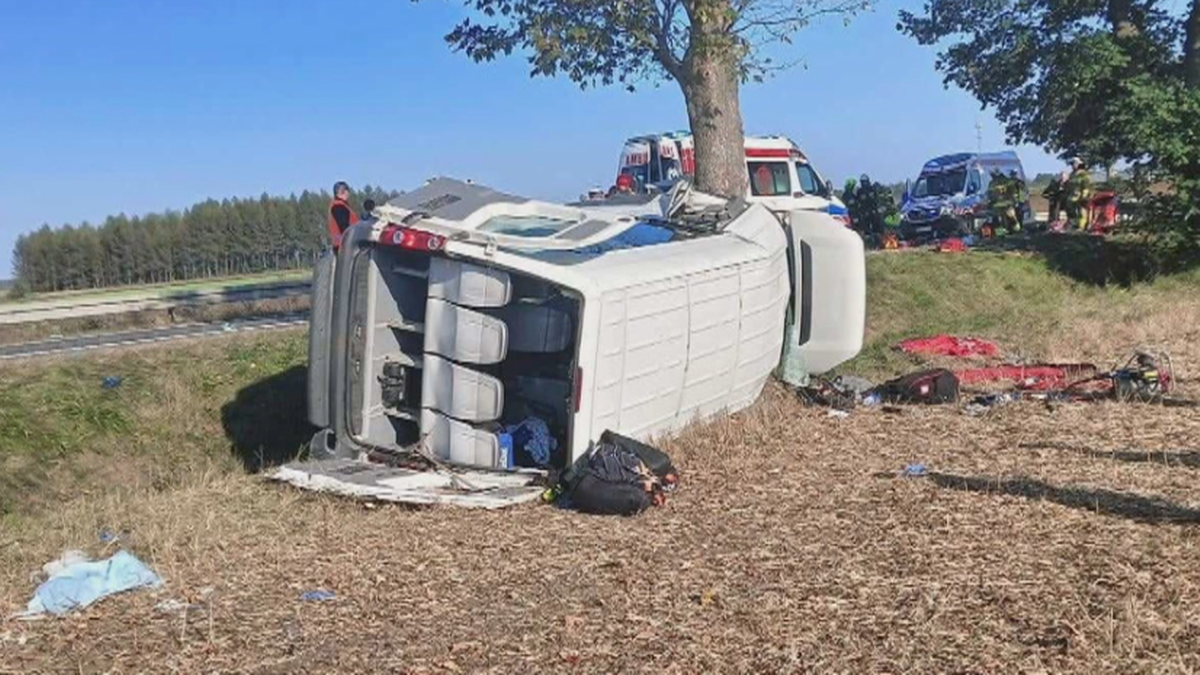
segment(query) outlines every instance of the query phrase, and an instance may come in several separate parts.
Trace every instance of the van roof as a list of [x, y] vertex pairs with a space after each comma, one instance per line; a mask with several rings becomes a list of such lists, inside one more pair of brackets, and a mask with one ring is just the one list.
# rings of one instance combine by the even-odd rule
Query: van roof
[[[759, 153], [753, 154], [748, 152], [746, 156], [759, 157], [776, 157], [783, 158], [794, 156], [804, 161], [808, 161], [806, 156], [796, 143], [786, 136], [782, 135], [746, 135], [744, 145], [747, 150], [768, 151], [769, 154]], [[626, 144], [657, 142], [667, 139], [672, 140], [691, 139], [691, 132], [679, 131], [659, 134], [651, 134], [635, 136], [626, 140]]]
[[982, 153], [964, 152], [945, 155], [929, 160], [923, 167], [922, 171], [939, 171], [957, 167], [975, 161], [986, 163], [1012, 163], [1021, 164], [1018, 155], [1013, 151], [1000, 151], [1002, 152]]

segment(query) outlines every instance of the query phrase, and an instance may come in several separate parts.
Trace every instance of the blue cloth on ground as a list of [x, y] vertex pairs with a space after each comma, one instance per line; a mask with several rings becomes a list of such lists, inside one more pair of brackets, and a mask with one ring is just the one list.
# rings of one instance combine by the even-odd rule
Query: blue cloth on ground
[[41, 584], [28, 604], [26, 614], [33, 615], [48, 612], [55, 615], [61, 615], [78, 608], [83, 608], [106, 596], [142, 587], [157, 587], [163, 582], [153, 571], [133, 555], [125, 551], [119, 551], [107, 560], [79, 562], [69, 565]]
[[512, 447], [523, 449], [540, 466], [549, 466], [552, 452], [558, 444], [551, 434], [545, 421], [539, 418], [531, 416], [516, 425], [511, 425], [505, 428], [505, 433], [511, 437]]

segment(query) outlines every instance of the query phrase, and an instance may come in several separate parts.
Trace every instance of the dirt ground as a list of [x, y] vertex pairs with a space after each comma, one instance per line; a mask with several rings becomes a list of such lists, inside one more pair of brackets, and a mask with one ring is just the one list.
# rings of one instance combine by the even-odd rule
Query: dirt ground
[[[590, 517], [538, 505], [489, 514], [448, 509], [374, 508], [261, 483], [255, 478], [217, 475], [186, 488], [132, 497], [101, 497], [64, 509], [35, 531], [19, 531], [0, 543], [0, 611], [6, 616], [23, 608], [34, 586], [29, 575], [67, 546], [105, 553], [96, 536], [102, 527], [128, 530], [124, 541], [167, 580], [163, 589], [115, 596], [67, 619], [0, 622], [0, 672], [804, 673], [1190, 673], [1200, 670], [1200, 413], [1134, 405], [1012, 405], [975, 418], [952, 409], [860, 410], [844, 420], [804, 406], [774, 385], [752, 411], [689, 431], [667, 445], [684, 473], [683, 488], [665, 507], [630, 520]], [[337, 596], [326, 602], [301, 601], [302, 592], [326, 588]], [[920, 461], [929, 469], [926, 477], [900, 477], [901, 468]], [[186, 613], [155, 608], [169, 598], [194, 604]]]

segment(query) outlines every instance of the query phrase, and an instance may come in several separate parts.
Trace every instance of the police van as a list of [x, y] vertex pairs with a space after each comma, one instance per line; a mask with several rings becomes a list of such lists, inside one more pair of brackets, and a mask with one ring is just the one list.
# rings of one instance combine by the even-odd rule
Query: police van
[[[988, 194], [993, 174], [1014, 175], [1022, 181], [1026, 179], [1021, 161], [1014, 151], [991, 153], [957, 153], [934, 158], [925, 163], [915, 183], [910, 182], [906, 189], [901, 209], [902, 219], [900, 230], [901, 237], [908, 240], [961, 235], [977, 232], [988, 220]], [[1027, 197], [1018, 206], [1018, 215], [1024, 224], [1033, 224], [1035, 217]]]
[[[786, 136], [746, 136], [745, 152], [749, 183], [748, 201], [762, 204], [775, 213], [785, 215], [795, 210], [826, 212], [845, 225], [851, 224], [845, 204], [835, 195], [831, 183], [822, 177], [799, 147]], [[617, 173], [631, 175], [639, 191], [665, 191], [681, 178], [693, 176], [695, 172], [694, 144], [692, 135], [686, 131], [629, 138], [624, 144]]]

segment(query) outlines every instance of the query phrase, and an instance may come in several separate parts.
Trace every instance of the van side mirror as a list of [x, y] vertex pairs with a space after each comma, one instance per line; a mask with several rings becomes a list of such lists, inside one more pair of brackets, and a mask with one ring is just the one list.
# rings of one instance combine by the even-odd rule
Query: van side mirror
[[834, 194], [834, 190], [832, 181], [827, 179], [825, 183], [826, 196], [831, 196]]

